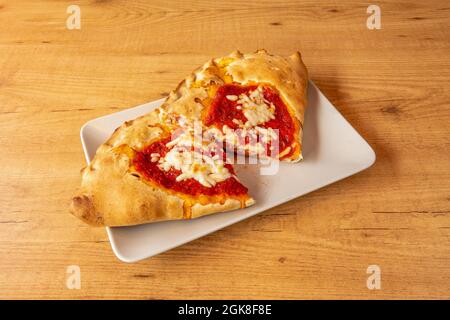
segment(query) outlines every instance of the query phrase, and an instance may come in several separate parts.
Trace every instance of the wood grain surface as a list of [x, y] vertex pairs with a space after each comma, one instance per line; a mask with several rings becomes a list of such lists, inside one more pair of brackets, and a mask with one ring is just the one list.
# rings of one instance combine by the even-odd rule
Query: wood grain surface
[[[88, 299], [251, 298], [297, 299], [450, 298], [450, 24], [450, 4], [446, 1], [375, 1], [381, 8], [381, 30], [369, 30], [366, 25], [368, 3], [363, 1], [212, 1], [204, 0], [182, 1], [108, 1], [0, 0], [0, 298]], [[283, 56], [300, 49], [313, 80], [339, 110], [373, 147], [377, 155], [377, 162], [368, 170], [183, 246], [136, 264], [123, 264], [113, 254], [105, 230], [91, 228], [68, 214], [68, 203], [80, 183], [79, 171], [85, 163], [78, 130], [88, 120], [163, 97], [187, 74], [211, 57], [227, 54], [237, 48], [245, 52], [263, 48]], [[81, 10], [81, 30], [66, 29], [67, 6], [77, 4]], [[66, 267], [77, 264], [81, 270], [81, 290], [66, 288]], [[373, 264], [381, 267], [381, 290], [369, 290], [366, 285], [368, 266]]]

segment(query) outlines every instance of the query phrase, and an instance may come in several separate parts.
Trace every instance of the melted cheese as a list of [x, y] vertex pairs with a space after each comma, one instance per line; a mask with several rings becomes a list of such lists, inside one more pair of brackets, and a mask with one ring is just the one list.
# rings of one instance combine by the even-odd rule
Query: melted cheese
[[[193, 178], [205, 187], [212, 187], [218, 183], [227, 179], [232, 176], [219, 155], [222, 151], [220, 142], [225, 140], [229, 144], [238, 147], [240, 151], [246, 151], [253, 155], [266, 155], [267, 143], [277, 138], [277, 133], [271, 128], [264, 128], [259, 125], [275, 118], [275, 106], [263, 97], [263, 88], [261, 86], [247, 94], [225, 96], [228, 100], [237, 102], [237, 108], [242, 111], [247, 120], [245, 123], [237, 119], [232, 120], [240, 129], [234, 130], [224, 125], [222, 131], [214, 127], [205, 130], [200, 123], [193, 123], [182, 117], [175, 119], [168, 119], [165, 113], [160, 111], [160, 117], [169, 122], [176, 122], [182, 128], [182, 132], [165, 145], [170, 149], [163, 158], [158, 154], [151, 154], [151, 162], [158, 162], [158, 166], [161, 170], [168, 171], [172, 168], [181, 172], [176, 178], [177, 182]], [[245, 137], [249, 137], [249, 143], [242, 146], [239, 142]]]
[[[278, 131], [271, 128], [266, 128], [258, 126], [275, 118], [275, 106], [264, 98], [262, 86], [258, 86], [256, 90], [251, 91], [247, 94], [240, 94], [239, 97], [235, 95], [227, 95], [226, 97], [228, 100], [237, 102], [236, 108], [242, 111], [247, 120], [244, 124], [240, 119], [233, 119], [232, 122], [236, 124], [240, 129], [234, 130], [225, 125], [223, 128], [223, 137], [230, 145], [237, 146], [240, 150], [249, 152], [252, 155], [256, 155], [265, 156], [268, 144], [271, 143], [270, 151], [278, 147], [273, 145], [278, 143]], [[244, 136], [249, 138], [249, 143], [242, 146], [238, 142], [244, 140]]]
[[186, 129], [183, 133], [165, 145], [173, 148], [162, 158], [160, 158], [158, 166], [161, 170], [168, 171], [173, 168], [182, 172], [177, 176], [176, 180], [181, 181], [193, 178], [205, 187], [211, 187], [222, 181], [226, 180], [232, 176], [228, 169], [225, 167], [223, 162], [218, 155], [210, 156], [218, 145], [207, 139], [202, 139], [202, 134], [197, 140], [192, 127]]
[[[242, 127], [238, 129], [234, 130], [225, 125], [223, 127], [223, 139], [227, 141], [227, 143], [235, 147], [237, 147], [239, 152], [247, 151], [250, 155], [255, 156], [257, 155], [265, 157], [267, 153], [266, 150], [271, 142], [272, 146], [276, 145], [278, 136], [277, 131], [271, 128], [265, 128], [257, 126], [250, 128]], [[240, 144], [239, 141], [243, 141], [247, 136], [248, 138], [249, 142], [244, 145]], [[226, 150], [230, 152], [233, 150]]]
[[275, 106], [271, 103], [266, 100], [263, 95], [263, 90], [260, 85], [256, 90], [249, 92], [249, 94], [240, 94], [238, 99], [234, 98], [237, 96], [226, 96], [227, 99], [231, 101], [237, 101], [237, 106], [238, 110], [242, 110], [244, 115], [247, 120], [244, 126], [250, 128], [269, 121], [270, 120], [275, 118]]

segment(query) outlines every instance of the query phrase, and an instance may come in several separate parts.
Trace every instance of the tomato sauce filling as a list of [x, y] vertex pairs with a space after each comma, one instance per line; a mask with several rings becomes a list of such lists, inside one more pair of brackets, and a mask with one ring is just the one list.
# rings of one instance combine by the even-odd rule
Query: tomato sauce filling
[[[164, 171], [158, 167], [158, 162], [151, 162], [151, 153], [159, 153], [163, 158], [170, 149], [165, 145], [170, 141], [170, 137], [151, 144], [142, 150], [137, 152], [135, 157], [133, 163], [137, 171], [142, 174], [145, 178], [158, 184], [168, 189], [178, 192], [194, 196], [205, 195], [211, 196], [224, 194], [225, 195], [235, 196], [246, 195], [249, 190], [233, 177], [217, 183], [211, 187], [204, 186], [196, 180], [192, 178], [180, 181], [176, 181], [177, 176], [181, 175], [181, 171], [172, 168], [168, 171]], [[229, 170], [231, 174], [235, 174], [233, 168], [230, 164], [223, 165]]]
[[[239, 125], [233, 121], [233, 119], [240, 120], [244, 124], [247, 120], [242, 109], [240, 111], [237, 107], [239, 102], [227, 99], [228, 95], [238, 96], [242, 94], [248, 95], [253, 91], [257, 89], [257, 85], [242, 86], [237, 84], [227, 84], [218, 88], [212, 103], [204, 120], [205, 126], [215, 126], [222, 130], [224, 125], [232, 129], [238, 129]], [[263, 95], [264, 99], [275, 106], [274, 118], [257, 126], [264, 128], [271, 128], [278, 131], [278, 148], [280, 153], [294, 143], [295, 124], [289, 111], [279, 94], [275, 89], [267, 86], [263, 86]], [[282, 158], [287, 157], [295, 150], [292, 150]], [[270, 149], [268, 148], [266, 153], [270, 156]], [[247, 137], [244, 143], [248, 143]], [[276, 143], [275, 140], [271, 142]], [[268, 146], [270, 147], [270, 142]]]

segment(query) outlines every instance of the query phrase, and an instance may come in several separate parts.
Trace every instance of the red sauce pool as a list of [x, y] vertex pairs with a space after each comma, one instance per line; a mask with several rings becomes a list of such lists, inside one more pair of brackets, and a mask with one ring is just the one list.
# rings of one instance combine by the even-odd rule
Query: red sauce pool
[[[244, 124], [247, 120], [242, 110], [237, 110], [237, 101], [231, 101], [226, 98], [227, 95], [234, 95], [238, 96], [243, 93], [247, 95], [252, 91], [258, 89], [256, 85], [243, 86], [235, 84], [227, 84], [219, 87], [204, 121], [205, 125], [209, 126], [214, 125], [221, 129], [226, 125], [232, 129], [238, 129], [238, 125], [232, 121], [234, 119], [241, 120]], [[263, 85], [263, 95], [266, 100], [274, 104], [275, 108], [275, 118], [257, 126], [265, 128], [271, 128], [278, 131], [279, 147], [280, 152], [293, 144], [295, 125], [287, 108], [276, 90]]]
[[[177, 182], [176, 178], [181, 172], [172, 168], [168, 171], [161, 170], [158, 166], [158, 162], [151, 162], [151, 153], [159, 153], [162, 158], [170, 149], [166, 147], [166, 143], [170, 141], [170, 138], [168, 138], [154, 143], [148, 146], [144, 149], [136, 154], [133, 163], [137, 171], [143, 175], [147, 179], [153, 181], [162, 186], [168, 189], [190, 195], [194, 196], [203, 195], [211, 195], [209, 196], [224, 194], [234, 196], [245, 195], [249, 190], [233, 177], [221, 182], [218, 182], [214, 187], [205, 187], [196, 180], [192, 178]], [[231, 174], [235, 174], [231, 165], [225, 163], [225, 167], [229, 170]]]

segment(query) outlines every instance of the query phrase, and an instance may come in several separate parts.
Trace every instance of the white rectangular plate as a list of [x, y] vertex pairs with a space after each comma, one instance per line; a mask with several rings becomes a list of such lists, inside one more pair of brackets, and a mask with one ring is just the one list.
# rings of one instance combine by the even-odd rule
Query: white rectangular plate
[[[368, 144], [333, 106], [314, 84], [310, 83], [308, 93], [308, 106], [305, 117], [303, 147], [304, 160], [299, 163], [280, 163], [279, 169], [276, 175], [259, 175], [260, 165], [236, 165], [236, 171], [242, 183], [248, 187], [257, 204], [248, 208], [229, 212], [215, 214], [192, 220], [161, 222], [130, 227], [107, 228], [113, 251], [120, 260], [127, 262], [133, 262], [156, 255], [252, 216], [278, 205], [354, 174], [371, 166], [375, 160], [375, 153]], [[94, 157], [96, 149], [111, 135], [113, 131], [125, 121], [133, 119], [150, 111], [160, 105], [165, 99], [156, 101], [89, 121], [81, 129], [81, 138], [86, 158], [88, 162]]]

